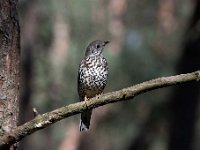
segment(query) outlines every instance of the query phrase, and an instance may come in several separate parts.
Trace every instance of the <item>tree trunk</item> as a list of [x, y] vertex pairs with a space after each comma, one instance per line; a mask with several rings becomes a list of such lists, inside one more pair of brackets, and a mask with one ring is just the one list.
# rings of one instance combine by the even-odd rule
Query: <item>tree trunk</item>
[[[17, 2], [17, 0], [0, 0], [0, 129], [1, 135], [7, 133], [11, 132], [12, 129], [17, 127], [18, 118], [19, 104], [18, 106], [19, 100], [19, 70], [20, 48], [20, 41], [19, 28], [18, 17], [16, 8]], [[3, 149], [8, 149], [12, 150], [16, 148], [15, 146], [7, 146], [9, 147]]]

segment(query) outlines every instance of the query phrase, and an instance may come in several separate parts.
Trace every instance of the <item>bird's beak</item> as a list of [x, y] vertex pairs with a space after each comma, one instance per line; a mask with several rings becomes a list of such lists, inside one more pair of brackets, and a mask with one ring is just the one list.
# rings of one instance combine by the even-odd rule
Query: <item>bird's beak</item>
[[109, 41], [104, 41], [104, 45], [103, 43], [104, 46], [108, 44], [109, 43], [111, 42]]

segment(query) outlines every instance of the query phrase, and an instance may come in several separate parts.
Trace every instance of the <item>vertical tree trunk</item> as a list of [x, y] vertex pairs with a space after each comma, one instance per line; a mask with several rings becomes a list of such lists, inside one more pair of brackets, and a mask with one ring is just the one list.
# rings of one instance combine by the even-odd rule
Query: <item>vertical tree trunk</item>
[[[16, 8], [17, 2], [17, 0], [0, 0], [0, 129], [1, 134], [4, 134], [9, 132], [14, 128], [17, 126], [19, 106], [18, 104], [19, 102], [19, 70], [20, 48], [20, 43], [19, 26], [17, 12]], [[4, 149], [15, 149], [14, 145], [9, 147]]]
[[110, 15], [109, 22], [109, 31], [111, 35], [111, 39], [110, 39], [112, 42], [111, 47], [110, 47], [114, 55], [120, 52], [123, 44], [124, 34], [125, 30], [125, 25], [123, 19], [124, 19], [124, 15], [127, 9], [127, 0], [110, 0], [109, 3], [109, 11]]

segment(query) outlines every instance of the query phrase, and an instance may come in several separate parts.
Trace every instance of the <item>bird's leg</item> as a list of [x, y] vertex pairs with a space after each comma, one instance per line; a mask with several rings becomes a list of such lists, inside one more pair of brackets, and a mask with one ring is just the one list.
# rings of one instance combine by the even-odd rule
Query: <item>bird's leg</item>
[[85, 94], [84, 100], [85, 102], [89, 100]]
[[84, 101], [86, 106], [88, 109], [87, 102], [89, 99], [89, 97], [88, 99], [86, 95], [85, 94]]

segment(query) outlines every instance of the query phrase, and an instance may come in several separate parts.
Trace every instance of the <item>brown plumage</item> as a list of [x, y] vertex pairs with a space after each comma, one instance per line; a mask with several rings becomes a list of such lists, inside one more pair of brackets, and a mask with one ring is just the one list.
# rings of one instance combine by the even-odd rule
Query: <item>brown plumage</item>
[[[102, 53], [105, 46], [105, 45], [109, 43], [108, 41], [103, 41], [97, 40], [90, 43], [86, 50], [85, 55], [80, 64], [78, 74], [78, 92], [80, 101], [88, 100], [93, 97], [102, 93], [105, 87], [107, 82], [108, 72], [108, 66], [106, 60], [103, 55]], [[90, 121], [92, 113], [92, 110], [87, 110], [82, 113], [81, 114], [80, 127], [80, 131], [88, 130], [90, 125]]]

